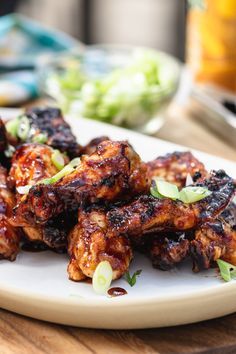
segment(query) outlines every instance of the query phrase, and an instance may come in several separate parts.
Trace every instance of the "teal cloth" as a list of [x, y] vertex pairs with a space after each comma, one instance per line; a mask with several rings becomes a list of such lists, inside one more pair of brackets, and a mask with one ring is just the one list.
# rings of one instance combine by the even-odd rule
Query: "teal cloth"
[[[38, 59], [41, 55], [46, 54], [51, 55], [74, 49], [80, 49], [83, 45], [78, 41], [68, 35], [56, 30], [46, 28], [46, 27], [19, 14], [13, 14], [0, 17], [0, 84], [7, 81], [23, 87], [28, 93], [27, 99], [29, 99], [37, 96], [37, 82], [34, 71], [35, 66]], [[13, 97], [10, 97], [10, 104], [14, 103], [14, 92], [12, 92]]]

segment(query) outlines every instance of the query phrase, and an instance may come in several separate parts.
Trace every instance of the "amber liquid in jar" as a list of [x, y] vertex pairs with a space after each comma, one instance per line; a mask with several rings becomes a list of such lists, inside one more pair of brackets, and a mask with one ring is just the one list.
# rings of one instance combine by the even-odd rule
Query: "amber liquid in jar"
[[187, 62], [192, 70], [196, 81], [213, 84], [236, 94], [236, 0], [189, 0], [190, 4], [187, 19], [187, 46], [186, 48]]

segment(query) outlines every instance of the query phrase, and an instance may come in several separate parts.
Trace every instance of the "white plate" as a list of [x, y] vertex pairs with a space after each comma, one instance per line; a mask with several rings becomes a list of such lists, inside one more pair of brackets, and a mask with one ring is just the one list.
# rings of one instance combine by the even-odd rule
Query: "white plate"
[[[213, 318], [231, 313], [236, 311], [236, 280], [226, 284], [218, 277], [215, 269], [195, 274], [191, 272], [191, 264], [187, 263], [171, 271], [165, 272], [153, 269], [148, 259], [141, 255], [137, 255], [131, 265], [131, 273], [138, 269], [142, 269], [142, 273], [138, 279], [136, 285], [132, 288], [122, 279], [114, 283], [115, 286], [120, 286], [129, 291], [127, 295], [114, 298], [94, 294], [90, 284], [72, 282], [68, 280], [66, 269], [68, 260], [66, 255], [58, 255], [51, 252], [33, 253], [21, 252], [15, 262], [1, 261], [0, 282], [0, 307], [39, 319], [78, 326], [98, 328], [119, 329], [157, 327], [184, 324]], [[114, 139], [128, 139], [145, 161], [174, 150], [182, 150], [186, 148], [156, 139], [89, 120], [76, 120], [68, 118], [80, 142], [85, 143], [91, 138], [101, 135], [107, 135]], [[236, 177], [236, 165], [231, 162], [199, 152], [194, 151], [195, 155], [206, 164], [209, 169], [216, 169], [223, 168], [232, 176]]]

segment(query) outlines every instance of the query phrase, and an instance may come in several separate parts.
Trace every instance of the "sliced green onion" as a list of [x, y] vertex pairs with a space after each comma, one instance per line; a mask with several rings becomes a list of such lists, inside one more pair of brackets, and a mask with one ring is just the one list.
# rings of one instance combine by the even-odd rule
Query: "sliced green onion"
[[72, 160], [71, 160], [69, 164], [68, 164], [60, 171], [55, 175], [49, 178], [44, 179], [38, 182], [37, 184], [46, 184], [46, 185], [55, 183], [56, 182], [65, 176], [69, 174], [74, 171], [74, 168], [78, 166], [80, 163], [80, 158], [76, 158]]
[[179, 191], [177, 186], [175, 185], [160, 179], [157, 178], [153, 180], [156, 183], [150, 187], [150, 194], [156, 198], [169, 198], [174, 200], [178, 199], [184, 203], [193, 203], [201, 200], [209, 196], [212, 192], [208, 190], [208, 189], [204, 187], [194, 186], [188, 186]]
[[220, 259], [219, 259], [216, 261], [219, 268], [221, 277], [227, 282], [231, 281], [232, 279], [236, 279], [236, 266], [233, 265], [227, 262]]
[[109, 262], [107, 261], [102, 261], [97, 266], [92, 279], [93, 288], [96, 293], [101, 294], [105, 294], [108, 289], [109, 288], [112, 281], [113, 271], [111, 266]]
[[77, 158], [75, 158], [72, 160], [70, 162], [67, 166], [69, 166], [69, 165], [74, 168], [75, 168], [79, 165], [81, 161], [79, 157]]
[[[46, 178], [37, 182], [36, 185], [39, 184], [43, 184], [47, 185], [52, 184], [56, 182], [63, 177], [70, 173], [74, 171], [74, 168], [78, 166], [80, 162], [80, 158], [76, 158], [72, 160], [71, 160], [69, 164], [67, 165], [60, 171], [55, 175], [49, 178]], [[32, 185], [26, 185], [24, 186], [20, 186], [16, 188], [17, 192], [20, 194], [28, 194], [29, 190], [31, 189]]]
[[151, 187], [150, 190], [151, 195], [156, 198], [161, 199], [164, 197], [158, 192], [156, 187]]
[[19, 124], [17, 131], [17, 134], [19, 138], [23, 141], [27, 141], [26, 140], [28, 137], [30, 129], [30, 125], [29, 120], [26, 116], [22, 116], [20, 119]]
[[16, 188], [17, 192], [20, 194], [28, 194], [29, 191], [32, 186], [33, 185], [26, 185], [24, 186], [20, 186]]
[[47, 134], [43, 133], [39, 133], [41, 134], [38, 134], [34, 136], [33, 135], [32, 142], [34, 143], [38, 143], [43, 144], [47, 141], [48, 137]]
[[53, 155], [52, 153], [51, 159], [54, 165], [58, 170], [62, 170], [65, 164], [63, 155], [61, 153], [59, 150], [54, 150]]
[[185, 185], [186, 187], [193, 184], [194, 182], [190, 174], [191, 173], [187, 173], [186, 181]]
[[208, 188], [201, 187], [195, 186], [197, 187], [192, 186], [191, 188], [190, 186], [182, 189], [179, 194], [179, 199], [184, 203], [193, 203], [201, 200], [209, 196], [212, 192], [207, 189]]
[[168, 182], [159, 179], [155, 179], [156, 187], [158, 193], [163, 197], [169, 198], [174, 200], [179, 198], [179, 191], [177, 186]]
[[8, 158], [11, 158], [13, 155], [15, 151], [15, 149], [12, 145], [8, 145], [7, 149], [4, 151], [4, 155]]
[[6, 122], [5, 126], [8, 133], [14, 137], [15, 137], [16, 139], [19, 125], [19, 117], [18, 117], [14, 119], [12, 119]]

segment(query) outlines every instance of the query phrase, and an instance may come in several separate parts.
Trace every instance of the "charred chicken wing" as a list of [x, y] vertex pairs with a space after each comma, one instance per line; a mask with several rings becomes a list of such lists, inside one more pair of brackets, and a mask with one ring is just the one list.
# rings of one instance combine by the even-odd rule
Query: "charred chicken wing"
[[[18, 148], [13, 156], [12, 161], [12, 165], [10, 170], [9, 177], [12, 183], [16, 188], [28, 185], [34, 185], [41, 180], [52, 176], [56, 174], [58, 170], [52, 161], [53, 149], [45, 145], [39, 144], [29, 144], [31, 143], [22, 145]], [[21, 194], [17, 193], [17, 198], [19, 202], [23, 198]], [[66, 163], [68, 161], [65, 157]]]
[[189, 255], [189, 251], [190, 241], [186, 238], [184, 233], [170, 233], [164, 234], [156, 235], [149, 241], [149, 251], [148, 253], [152, 261], [152, 265], [156, 268], [163, 270], [168, 270], [174, 267], [181, 262]]
[[15, 228], [16, 227], [11, 226], [9, 222], [9, 218], [11, 217], [12, 209], [15, 203], [14, 196], [8, 188], [7, 183], [7, 173], [5, 169], [0, 166], [0, 258], [7, 259], [13, 261], [16, 257], [19, 250], [20, 235], [20, 231]]
[[71, 280], [78, 281], [83, 279], [86, 277], [92, 277], [97, 266], [100, 262], [105, 260], [109, 261], [113, 270], [113, 279], [118, 279], [127, 271], [132, 257], [132, 251], [129, 240], [124, 236], [113, 234], [107, 227], [106, 218], [106, 214], [103, 209], [93, 208], [87, 211], [80, 209], [79, 212], [79, 223], [74, 228], [70, 234], [69, 239], [69, 252], [71, 259], [68, 268], [69, 277]]
[[[18, 148], [13, 157], [11, 170], [10, 171], [10, 177], [11, 183], [15, 185], [17, 190], [27, 185], [34, 185], [41, 180], [45, 178], [48, 178], [56, 174], [58, 170], [52, 161], [53, 149], [48, 146], [39, 144], [25, 144]], [[73, 225], [72, 221], [74, 218], [72, 214], [66, 213], [55, 219], [51, 219], [44, 225], [33, 225], [26, 219], [27, 204], [25, 205], [27, 196], [17, 192], [16, 195], [17, 201], [21, 206], [21, 213], [15, 213], [11, 219], [11, 223], [16, 226], [22, 226], [27, 237], [32, 241], [43, 241], [50, 247], [58, 249], [65, 247], [67, 240], [67, 236], [70, 229]], [[68, 161], [66, 157], [64, 157], [65, 163]], [[19, 210], [17, 206], [15, 210]]]
[[44, 223], [51, 218], [68, 209], [73, 210], [77, 209], [81, 203], [93, 203], [101, 200], [105, 202], [114, 200], [119, 197], [124, 198], [147, 191], [148, 187], [147, 173], [147, 168], [138, 155], [127, 142], [105, 141], [98, 145], [95, 152], [89, 156], [87, 155], [82, 156], [80, 165], [71, 173], [67, 175], [57, 182], [50, 185], [39, 184], [31, 188], [24, 202], [19, 205], [16, 214], [23, 214], [32, 222]]
[[29, 142], [33, 142], [43, 138], [44, 138], [44, 143], [52, 147], [68, 154], [71, 158], [76, 157], [80, 155], [80, 145], [76, 142], [76, 138], [72, 133], [71, 129], [64, 119], [60, 110], [56, 108], [32, 108], [27, 111], [24, 115], [24, 119], [19, 121], [26, 125], [25, 118], [27, 122], [27, 119], [30, 128], [28, 134], [28, 135], [24, 141]]
[[196, 272], [202, 269], [207, 269], [213, 265], [214, 261], [220, 258], [236, 266], [236, 205], [232, 202], [229, 207], [222, 213], [218, 219], [206, 223], [199, 227], [194, 233], [194, 239], [195, 240], [191, 241], [190, 251], [193, 261], [193, 270]]
[[126, 234], [132, 237], [139, 237], [145, 233], [167, 231], [180, 231], [194, 228], [201, 224], [218, 216], [228, 205], [235, 193], [235, 183], [233, 179], [226, 175], [224, 171], [220, 170], [216, 172], [214, 170], [208, 178], [195, 185], [197, 186], [206, 187], [212, 192], [211, 195], [193, 204], [185, 204], [179, 201], [168, 199], [167, 198], [161, 199], [155, 198], [149, 195], [143, 195], [124, 207], [116, 208], [108, 212], [108, 221], [112, 229], [119, 233]]

